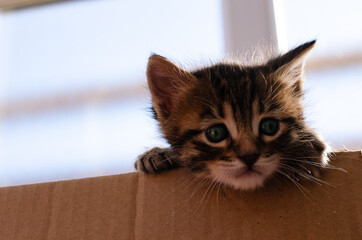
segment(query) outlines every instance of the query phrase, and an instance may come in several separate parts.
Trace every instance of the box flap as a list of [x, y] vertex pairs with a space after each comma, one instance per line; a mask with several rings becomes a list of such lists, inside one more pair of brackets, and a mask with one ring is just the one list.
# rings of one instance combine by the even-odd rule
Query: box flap
[[155, 176], [148, 176], [136, 173], [68, 181], [2, 188], [0, 190], [0, 239], [259, 239], [362, 239], [362, 159], [360, 150], [355, 152], [337, 152], [333, 158], [333, 165], [344, 168], [348, 173], [336, 170], [329, 170], [322, 179], [330, 184], [321, 186], [311, 183], [304, 183], [305, 195], [292, 183], [272, 184], [255, 192], [237, 192], [223, 189], [209, 183], [193, 179], [180, 169]]

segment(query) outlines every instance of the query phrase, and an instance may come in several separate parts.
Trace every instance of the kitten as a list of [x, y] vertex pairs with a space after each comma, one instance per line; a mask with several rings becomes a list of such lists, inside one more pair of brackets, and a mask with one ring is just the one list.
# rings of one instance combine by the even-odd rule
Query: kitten
[[305, 57], [314, 45], [316, 41], [310, 41], [263, 64], [252, 66], [222, 63], [189, 72], [175, 65], [163, 57], [156, 55], [151, 56], [148, 63], [147, 74], [148, 83], [152, 98], [154, 114], [165, 137], [171, 146], [170, 148], [153, 148], [140, 156], [135, 165], [138, 170], [150, 174], [154, 174], [176, 167], [184, 167], [199, 177], [206, 178], [242, 190], [252, 190], [261, 186], [274, 175], [283, 175], [292, 180], [299, 177], [313, 180], [328, 163], [326, 150], [327, 146], [317, 134], [306, 125], [303, 115], [303, 70]]

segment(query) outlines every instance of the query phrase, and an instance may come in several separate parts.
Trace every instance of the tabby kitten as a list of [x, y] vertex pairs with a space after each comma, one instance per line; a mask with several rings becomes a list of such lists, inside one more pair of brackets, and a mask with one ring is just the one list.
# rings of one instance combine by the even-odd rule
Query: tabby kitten
[[189, 72], [177, 66], [161, 56], [153, 55], [149, 59], [147, 71], [148, 84], [152, 96], [153, 110], [165, 137], [171, 146], [170, 148], [154, 148], [142, 154], [136, 162], [136, 169], [149, 174], [154, 174], [176, 167], [184, 167], [197, 176], [209, 179], [242, 190], [250, 190], [263, 186], [266, 181], [275, 175], [283, 175], [290, 179], [300, 178], [314, 179], [328, 163], [326, 145], [316, 133], [306, 125], [303, 115], [302, 99], [303, 95], [303, 72], [305, 56], [314, 47], [315, 41], [310, 41], [263, 64], [251, 66], [222, 63]]

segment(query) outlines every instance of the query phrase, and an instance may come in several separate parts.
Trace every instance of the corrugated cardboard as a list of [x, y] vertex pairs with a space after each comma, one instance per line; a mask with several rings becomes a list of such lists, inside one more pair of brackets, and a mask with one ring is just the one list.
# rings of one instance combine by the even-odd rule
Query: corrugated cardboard
[[343, 167], [348, 173], [329, 169], [322, 179], [332, 185], [319, 186], [308, 182], [303, 185], [309, 192], [304, 194], [294, 185], [289, 183], [273, 184], [254, 192], [235, 192], [218, 188], [192, 179], [181, 169], [167, 172], [157, 176], [147, 176], [143, 174], [133, 173], [121, 175], [4, 188], [0, 189], [0, 240], [31, 239], [147, 239], [321, 239], [362, 239], [362, 161], [361, 152], [337, 152], [332, 163], [338, 167]]

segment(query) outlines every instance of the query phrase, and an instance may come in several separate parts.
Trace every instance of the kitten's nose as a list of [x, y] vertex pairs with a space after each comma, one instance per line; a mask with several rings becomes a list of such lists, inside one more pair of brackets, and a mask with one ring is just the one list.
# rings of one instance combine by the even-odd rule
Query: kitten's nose
[[247, 154], [238, 156], [239, 160], [246, 164], [246, 167], [247, 165], [250, 169], [253, 166], [258, 159], [260, 155], [261, 154], [255, 153], [251, 154]]

